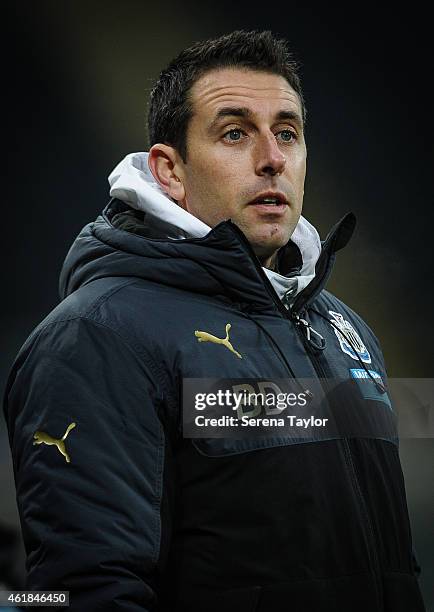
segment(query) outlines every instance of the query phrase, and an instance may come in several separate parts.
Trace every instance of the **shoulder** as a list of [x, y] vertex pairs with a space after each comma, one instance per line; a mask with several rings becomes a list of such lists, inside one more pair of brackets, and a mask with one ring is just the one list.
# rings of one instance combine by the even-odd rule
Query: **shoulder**
[[116, 360], [116, 354], [123, 356], [124, 365], [134, 362], [135, 366], [147, 369], [160, 384], [167, 386], [167, 374], [162, 365], [165, 357], [170, 358], [174, 357], [174, 350], [167, 354], [167, 347], [173, 345], [173, 328], [176, 324], [181, 311], [188, 311], [188, 304], [181, 305], [173, 290], [163, 285], [136, 277], [109, 277], [94, 280], [80, 287], [61, 302], [36, 326], [18, 352], [12, 368], [18, 367], [31, 353], [39, 356], [44, 353], [63, 355], [67, 361], [73, 360], [79, 354], [94, 354], [95, 359], [107, 361]]
[[136, 324], [142, 327], [152, 312], [158, 309], [158, 304], [164, 299], [159, 285], [136, 277], [110, 276], [89, 282], [73, 292], [59, 303], [37, 326], [32, 333], [36, 334], [49, 327], [58, 324], [65, 323], [79, 319], [87, 322], [102, 325], [118, 333], [122, 334]]
[[79, 346], [108, 346], [112, 348], [123, 345], [142, 357], [147, 358], [149, 354], [138, 333], [139, 328], [143, 332], [147, 318], [147, 311], [156, 301], [152, 299], [144, 300], [143, 296], [145, 281], [132, 277], [106, 277], [91, 282], [79, 288], [59, 303], [33, 330], [21, 348], [20, 353], [26, 352], [42, 345], [54, 347], [64, 352]]

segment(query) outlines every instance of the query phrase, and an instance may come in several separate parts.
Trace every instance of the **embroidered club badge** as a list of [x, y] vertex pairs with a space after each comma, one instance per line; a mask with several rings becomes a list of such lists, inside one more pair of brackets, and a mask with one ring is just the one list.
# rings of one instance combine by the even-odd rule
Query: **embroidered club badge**
[[367, 348], [364, 344], [360, 336], [349, 321], [345, 320], [342, 314], [329, 310], [329, 314], [333, 317], [329, 320], [337, 327], [333, 327], [335, 333], [339, 341], [342, 351], [351, 357], [356, 360], [360, 359], [365, 363], [371, 363], [371, 357]]

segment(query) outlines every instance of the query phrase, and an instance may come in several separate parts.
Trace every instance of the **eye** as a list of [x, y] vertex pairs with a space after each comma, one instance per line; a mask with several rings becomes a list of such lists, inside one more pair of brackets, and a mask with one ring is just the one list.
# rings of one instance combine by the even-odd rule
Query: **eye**
[[287, 129], [283, 130], [282, 130], [275, 135], [280, 135], [282, 141], [287, 142], [291, 142], [297, 139], [297, 136], [295, 132], [291, 130]]
[[224, 139], [228, 141], [233, 142], [240, 141], [242, 138], [242, 134], [246, 135], [244, 131], [238, 128], [237, 129], [233, 128], [233, 129], [228, 130], [223, 136]]

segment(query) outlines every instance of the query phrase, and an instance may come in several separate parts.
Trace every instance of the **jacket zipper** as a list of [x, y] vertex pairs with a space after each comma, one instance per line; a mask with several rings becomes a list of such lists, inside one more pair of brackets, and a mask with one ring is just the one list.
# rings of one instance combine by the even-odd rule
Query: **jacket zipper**
[[367, 536], [368, 544], [368, 554], [370, 558], [372, 568], [375, 582], [375, 588], [379, 607], [379, 611], [383, 609], [383, 592], [381, 580], [381, 569], [376, 547], [374, 531], [369, 516], [364, 497], [361, 490], [352, 456], [350, 447], [347, 438], [342, 438], [343, 447], [350, 470], [350, 475], [356, 495], [359, 499], [361, 509], [368, 532]]
[[[381, 579], [381, 569], [377, 551], [374, 532], [365, 501], [358, 479], [349, 443], [347, 437], [341, 438], [346, 460], [346, 464], [353, 487], [354, 492], [360, 506], [366, 528], [364, 529], [367, 546], [368, 554], [375, 582], [375, 587], [379, 609], [382, 610], [383, 597]], [[321, 376], [326, 380], [330, 374], [319, 360], [315, 354], [306, 353], [320, 379], [320, 383], [324, 386], [321, 382]], [[302, 337], [302, 331], [298, 326], [298, 332]]]
[[[313, 352], [312, 348], [320, 349], [324, 348], [323, 344], [324, 338], [300, 315], [306, 304], [300, 305], [296, 312], [288, 311], [281, 302], [268, 278], [263, 271], [259, 261], [250, 244], [236, 225], [232, 223], [232, 228], [236, 232], [249, 254], [270, 296], [283, 318], [292, 322], [302, 340], [304, 344], [312, 347], [306, 354], [319, 378], [320, 384], [325, 387], [320, 378], [327, 379], [327, 373], [323, 365]], [[367, 543], [367, 548], [375, 583], [375, 588], [379, 610], [381, 610], [383, 598], [381, 579], [381, 569], [376, 547], [374, 531], [369, 516], [363, 494], [360, 487], [349, 444], [347, 438], [341, 438], [346, 459], [345, 464], [348, 470], [355, 494], [360, 503], [365, 524], [364, 532]], [[321, 345], [314, 344], [311, 339], [316, 335]]]

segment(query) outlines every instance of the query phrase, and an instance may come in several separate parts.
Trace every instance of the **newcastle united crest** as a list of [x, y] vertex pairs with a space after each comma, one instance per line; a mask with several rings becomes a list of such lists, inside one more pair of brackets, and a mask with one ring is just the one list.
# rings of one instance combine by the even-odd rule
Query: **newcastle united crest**
[[337, 327], [333, 327], [340, 344], [342, 351], [354, 359], [360, 359], [366, 363], [371, 363], [371, 357], [369, 352], [359, 335], [349, 321], [345, 320], [342, 314], [332, 311], [328, 311], [332, 317], [331, 322]]

